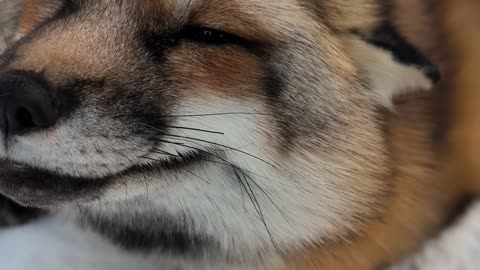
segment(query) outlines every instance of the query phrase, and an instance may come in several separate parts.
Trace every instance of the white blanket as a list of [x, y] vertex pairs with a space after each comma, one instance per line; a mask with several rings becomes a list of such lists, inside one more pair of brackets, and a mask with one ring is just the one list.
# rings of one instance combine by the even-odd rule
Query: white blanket
[[425, 248], [398, 266], [392, 268], [391, 270], [480, 270], [480, 201], [473, 205], [462, 219], [452, 227], [446, 231], [438, 238], [430, 241]]
[[[164, 265], [160, 268], [154, 260], [137, 254], [129, 254], [122, 251], [92, 234], [79, 230], [73, 225], [58, 219], [51, 218], [21, 227], [0, 231], [0, 269], [17, 270], [118, 270], [173, 270]], [[432, 240], [426, 247], [415, 255], [389, 270], [480, 270], [480, 202], [473, 206], [469, 212], [455, 225], [450, 229], [446, 231], [437, 239]]]

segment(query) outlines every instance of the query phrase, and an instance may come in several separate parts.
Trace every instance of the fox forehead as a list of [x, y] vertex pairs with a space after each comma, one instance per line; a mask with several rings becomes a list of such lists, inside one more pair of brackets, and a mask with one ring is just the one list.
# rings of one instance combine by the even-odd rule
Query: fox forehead
[[[92, 28], [92, 26], [108, 26], [108, 30], [112, 31], [127, 26], [135, 26], [157, 31], [175, 31], [187, 24], [209, 27], [232, 33], [251, 40], [268, 40], [272, 41], [280, 36], [279, 32], [283, 32], [287, 29], [279, 24], [289, 20], [281, 19], [281, 15], [293, 19], [298, 17], [299, 6], [294, 9], [295, 1], [287, 0], [275, 1], [279, 3], [264, 3], [263, 1], [243, 0], [230, 1], [208, 0], [151, 0], [139, 1], [103, 0], [96, 1], [84, 0], [73, 0], [69, 1], [61, 0], [23, 0], [22, 5], [22, 17], [20, 18], [18, 30], [21, 37], [33, 31], [45, 21], [51, 22], [67, 14], [78, 19], [62, 22], [66, 24], [86, 24], [89, 20], [95, 23], [81, 27], [83, 29]], [[286, 16], [288, 12], [292, 16]]]
[[288, 32], [292, 25], [299, 26], [307, 31], [312, 29], [310, 22], [313, 17], [317, 23], [326, 24], [334, 30], [342, 31], [359, 30], [369, 30], [376, 24], [383, 20], [389, 8], [389, 1], [369, 0], [353, 0], [349, 1], [339, 0], [278, 0], [274, 1], [252, 0], [171, 0], [161, 1], [151, 0], [137, 3], [142, 11], [148, 14], [154, 14], [160, 10], [177, 16], [191, 19], [195, 17], [201, 21], [213, 24], [242, 25], [251, 31], [254, 26], [262, 26], [269, 31]]
[[58, 13], [66, 5], [72, 5], [81, 10], [88, 10], [88, 12], [82, 12], [83, 17], [87, 16], [98, 23], [105, 20], [115, 21], [117, 25], [137, 23], [153, 27], [157, 30], [180, 27], [185, 24], [195, 24], [224, 30], [246, 38], [267, 40], [272, 42], [284, 38], [292, 32], [298, 31], [305, 32], [318, 31], [318, 25], [327, 25], [335, 30], [346, 31], [368, 29], [382, 18], [383, 8], [386, 4], [376, 0], [354, 0], [355, 4], [337, 0], [278, 0], [274, 1], [244, 0], [148, 0], [141, 1], [103, 0], [96, 1], [88, 0], [24, 0], [22, 5], [23, 15], [19, 24], [19, 33], [24, 35], [32, 31], [42, 22]]
[[[284, 42], [306, 38], [305, 33], [314, 32], [318, 34], [318, 24], [309, 18], [308, 9], [295, 0], [262, 1], [256, 0], [236, 0], [232, 1], [216, 0], [151, 0], [141, 1], [101, 0], [42, 1], [24, 0], [23, 5], [24, 15], [19, 24], [21, 34], [26, 35], [46, 21], [45, 27], [30, 36], [18, 51], [20, 56], [10, 67], [14, 69], [27, 69], [34, 72], [41, 72], [56, 82], [62, 74], [91, 79], [102, 79], [109, 75], [122, 73], [122, 66], [135, 67], [138, 63], [138, 52], [133, 52], [139, 41], [138, 31], [154, 31], [160, 33], [167, 31], [175, 31], [186, 25], [198, 25], [222, 30], [249, 40], [269, 44]], [[242, 54], [242, 59], [251, 59]]]

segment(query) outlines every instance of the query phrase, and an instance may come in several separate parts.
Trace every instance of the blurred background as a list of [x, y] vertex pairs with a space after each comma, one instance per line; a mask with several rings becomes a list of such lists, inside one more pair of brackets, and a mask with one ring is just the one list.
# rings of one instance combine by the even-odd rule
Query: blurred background
[[445, 156], [445, 165], [446, 175], [454, 181], [467, 181], [469, 188], [480, 192], [480, 61], [480, 0], [440, 0], [437, 12], [441, 20], [441, 26], [445, 35], [445, 44], [444, 48], [448, 63], [448, 87], [451, 92], [446, 101], [450, 106], [449, 128]]

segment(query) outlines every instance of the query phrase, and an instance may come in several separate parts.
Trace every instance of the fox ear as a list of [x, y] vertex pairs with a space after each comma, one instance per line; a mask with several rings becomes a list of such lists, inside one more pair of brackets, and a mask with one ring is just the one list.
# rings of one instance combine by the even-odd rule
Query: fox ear
[[34, 30], [44, 21], [53, 16], [62, 8], [64, 0], [22, 0], [20, 15], [18, 23], [17, 32], [18, 38], [22, 37], [26, 35]]
[[365, 34], [361, 33], [354, 33], [347, 38], [347, 48], [348, 52], [358, 67], [366, 74], [373, 91], [380, 104], [386, 107], [391, 107], [393, 97], [404, 92], [422, 90], [430, 90], [440, 79], [440, 74], [437, 68], [415, 48], [408, 42], [389, 24], [384, 24], [377, 27], [370, 33]]

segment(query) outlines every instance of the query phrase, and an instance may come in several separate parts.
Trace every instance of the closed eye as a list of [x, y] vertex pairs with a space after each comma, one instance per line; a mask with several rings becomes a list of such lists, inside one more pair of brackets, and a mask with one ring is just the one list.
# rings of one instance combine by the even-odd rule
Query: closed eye
[[147, 32], [140, 32], [144, 47], [150, 52], [152, 56], [158, 60], [162, 59], [166, 49], [174, 47], [183, 42], [192, 42], [212, 46], [237, 45], [245, 47], [250, 47], [255, 43], [241, 37], [219, 30], [208, 27], [198, 26], [188, 26], [177, 32], [158, 33], [149, 31]]
[[80, 1], [78, 0], [64, 0], [63, 3], [63, 5], [59, 13], [63, 15], [68, 15], [73, 13], [78, 10], [80, 5]]
[[237, 44], [241, 45], [247, 43], [247, 40], [232, 34], [219, 30], [207, 27], [197, 26], [190, 26], [183, 30], [180, 34], [180, 38], [191, 41], [201, 43], [212, 45], [216, 45]]

